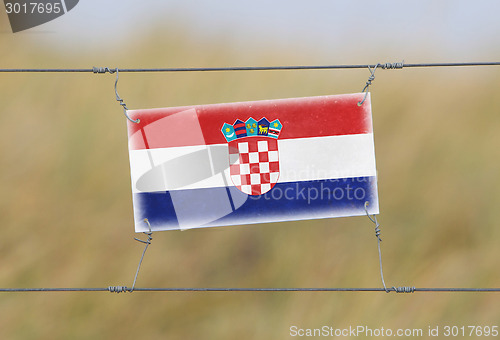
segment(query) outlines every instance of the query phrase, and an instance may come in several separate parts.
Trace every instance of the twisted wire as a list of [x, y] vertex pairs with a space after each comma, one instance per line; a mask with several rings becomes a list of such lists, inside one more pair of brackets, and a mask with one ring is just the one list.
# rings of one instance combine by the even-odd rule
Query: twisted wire
[[386, 286], [383, 273], [383, 271], [381, 249], [380, 243], [382, 242], [380, 235], [381, 234], [380, 225], [377, 220], [375, 215], [374, 214], [372, 218], [368, 211], [369, 202], [367, 200], [364, 205], [365, 212], [368, 217], [375, 225], [375, 234], [377, 238], [378, 251], [379, 257], [379, 264], [381, 280], [385, 291], [389, 294], [390, 291]]
[[381, 244], [382, 240], [380, 236], [381, 232], [380, 225], [377, 220], [376, 215], [370, 216], [367, 209], [369, 205], [369, 201], [366, 201], [364, 206], [366, 215], [367, 215], [371, 222], [375, 223], [375, 235], [377, 239], [378, 250], [379, 258], [379, 263], [381, 280], [386, 293], [389, 293], [393, 291], [397, 293], [414, 293], [416, 289], [415, 287], [398, 287], [392, 286], [390, 289], [386, 287], [385, 281], [384, 279], [382, 262], [381, 247], [380, 242]]
[[[190, 67], [168, 68], [119, 68], [119, 72], [198, 72], [231, 71], [256, 71], [279, 70], [313, 70], [336, 69], [365, 69], [368, 67], [373, 68], [378, 64], [380, 68], [389, 69], [409, 68], [438, 67], [465, 67], [488, 66], [500, 66], [500, 61], [497, 62], [453, 62], [431, 63], [386, 63], [364, 64], [323, 65], [309, 65], [287, 66], [247, 66], [225, 67]], [[112, 68], [102, 67], [95, 67], [91, 68], [27, 68], [6, 68], [0, 69], [0, 72], [19, 73], [48, 73], [52, 72], [59, 73], [114, 73]]]
[[130, 290], [125, 286], [109, 286], [108, 289], [109, 292], [116, 293], [129, 292]]
[[368, 68], [371, 73], [362, 91], [363, 92], [365, 93], [363, 100], [357, 103], [358, 106], [362, 106], [365, 101], [367, 97], [368, 93], [368, 89], [372, 82], [375, 78], [375, 72], [377, 68], [380, 64], [378, 64], [372, 69], [369, 65]]
[[416, 288], [414, 286], [412, 287], [392, 287], [393, 290], [397, 293], [414, 293]]
[[[112, 74], [112, 73], [116, 72], [116, 78], [114, 86], [115, 91], [116, 99], [123, 108], [124, 114], [126, 118], [130, 121], [134, 123], [139, 123], [140, 119], [139, 118], [135, 120], [132, 119], [128, 116], [127, 111], [128, 109], [125, 102], [124, 101], [119, 95], [117, 90], [117, 86], [119, 78], [119, 70], [117, 67], [115, 70], [111, 70], [108, 68], [98, 68], [98, 73], [103, 73], [108, 72]], [[93, 68], [96, 69], [96, 67]]]
[[[144, 287], [142, 288], [135, 288], [133, 292], [386, 292], [385, 288], [193, 288], [178, 288], [174, 287], [154, 288], [152, 287], [148, 288]], [[107, 292], [118, 293], [130, 291], [126, 286], [110, 286], [105, 288], [0, 288], [0, 293], [35, 292]], [[500, 288], [427, 288], [405, 287], [392, 287], [392, 290], [398, 293], [440, 293], [444, 292], [455, 293], [500, 293]]]
[[133, 238], [137, 241], [145, 244], [145, 247], [138, 265], [134, 279], [132, 287], [132, 288], [128, 291], [133, 292], [135, 287], [140, 268], [141, 268], [142, 262], [149, 245], [151, 244], [152, 238], [152, 231], [151, 226], [149, 221], [146, 217], [143, 221], [147, 223], [149, 231], [147, 232], [142, 232], [147, 236], [147, 240], [145, 241], [137, 238]]
[[114, 68], [102, 67], [93, 67], [92, 70], [92, 72], [96, 74], [97, 73], [101, 74], [108, 73], [112, 74], [118, 71], [118, 68]]
[[390, 63], [379, 64], [379, 67], [383, 69], [401, 69], [406, 66], [404, 63], [404, 61], [400, 62]]

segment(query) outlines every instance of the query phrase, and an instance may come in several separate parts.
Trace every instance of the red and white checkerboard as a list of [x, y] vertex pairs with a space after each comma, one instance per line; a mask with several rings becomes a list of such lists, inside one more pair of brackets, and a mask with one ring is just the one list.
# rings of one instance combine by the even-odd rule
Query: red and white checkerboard
[[265, 193], [272, 189], [277, 182], [279, 177], [279, 166], [278, 143], [277, 139], [273, 138], [251, 136], [253, 137], [240, 138], [236, 140], [229, 142], [230, 176], [233, 183], [239, 190], [249, 195], [260, 195]]

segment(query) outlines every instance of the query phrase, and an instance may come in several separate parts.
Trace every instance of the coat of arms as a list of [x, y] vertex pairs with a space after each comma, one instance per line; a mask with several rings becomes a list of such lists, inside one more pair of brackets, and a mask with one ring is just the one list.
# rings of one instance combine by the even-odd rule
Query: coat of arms
[[277, 182], [279, 177], [279, 165], [278, 138], [282, 128], [282, 125], [278, 119], [270, 122], [264, 117], [257, 121], [251, 117], [245, 122], [237, 118], [233, 125], [225, 123], [222, 128], [222, 132], [228, 142], [230, 173], [230, 177], [234, 185], [242, 192], [249, 195], [260, 195], [265, 193], [272, 189]]

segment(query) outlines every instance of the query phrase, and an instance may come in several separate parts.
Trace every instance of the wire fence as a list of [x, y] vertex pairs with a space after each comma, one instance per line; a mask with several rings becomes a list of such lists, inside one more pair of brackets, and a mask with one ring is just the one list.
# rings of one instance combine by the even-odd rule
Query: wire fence
[[[161, 288], [145, 288], [135, 287], [138, 273], [147, 248], [151, 240], [151, 233], [145, 233], [148, 237], [148, 241], [137, 240], [146, 244], [131, 288], [124, 286], [109, 286], [105, 288], [0, 288], [0, 293], [47, 292], [109, 292], [113, 293], [138, 292], [363, 292], [406, 293], [442, 293], [446, 292], [453, 293], [500, 293], [500, 288], [418, 288], [413, 286], [401, 287], [386, 287], [383, 277], [380, 247], [380, 231], [378, 222], [367, 214], [370, 220], [376, 224], [376, 235], [378, 239], [380, 266], [383, 288], [193, 288], [177, 288], [173, 287]], [[157, 68], [114, 68], [104, 67], [82, 68], [24, 68], [0, 69], [0, 73], [88, 73], [101, 74], [108, 73], [129, 72], [205, 72], [228, 71], [260, 71], [283, 70], [323, 70], [346, 69], [369, 69], [372, 74], [370, 78], [374, 78], [374, 73], [376, 68], [387, 69], [420, 68], [429, 67], [467, 67], [490, 66], [500, 66], [500, 62], [467, 62], [425, 63], [411, 63], [397, 62], [395, 63], [359, 64], [343, 65], [312, 65], [288, 66], [208, 67]], [[363, 91], [367, 89], [373, 79], [369, 79]], [[119, 97], [117, 93], [117, 101]]]
[[428, 293], [432, 292], [437, 293], [441, 292], [460, 293], [495, 292], [500, 292], [500, 288], [428, 288], [406, 287], [393, 287], [386, 290], [385, 288], [177, 288], [173, 287], [163, 288], [141, 288], [137, 287], [133, 289], [123, 286], [111, 286], [106, 288], [0, 288], [0, 292], [12, 293], [17, 292], [113, 292], [111, 293], [134, 292], [359, 292], [412, 293], [421, 292]]
[[359, 64], [329, 65], [309, 65], [287, 66], [246, 66], [224, 67], [191, 67], [169, 68], [114, 68], [104, 67], [82, 68], [24, 68], [0, 69], [0, 72], [19, 73], [113, 73], [117, 70], [120, 72], [203, 72], [226, 71], [259, 71], [282, 70], [317, 70], [350, 69], [362, 69], [378, 67], [384, 69], [420, 68], [429, 67], [455, 67], [500, 66], [500, 62], [466, 62], [426, 63], [411, 63], [398, 62], [394, 63]]

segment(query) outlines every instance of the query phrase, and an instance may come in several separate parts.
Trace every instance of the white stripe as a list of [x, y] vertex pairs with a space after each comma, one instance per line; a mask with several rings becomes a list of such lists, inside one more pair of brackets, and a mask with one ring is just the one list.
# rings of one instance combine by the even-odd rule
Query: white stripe
[[375, 158], [373, 138], [373, 134], [359, 134], [357, 135], [348, 135], [284, 140], [279, 142], [278, 146], [279, 152], [280, 174], [279, 182], [288, 182], [312, 180], [346, 178], [353, 177], [372, 176], [376, 176]]
[[[133, 193], [144, 192], [163, 191], [217, 187], [224, 187], [226, 183], [232, 185], [229, 172], [229, 158], [227, 144], [206, 145], [142, 150], [129, 150]], [[279, 182], [291, 182], [311, 180], [372, 176], [376, 176], [375, 155], [374, 149], [373, 134], [363, 134], [278, 140], [280, 171]], [[152, 168], [149, 158], [148, 151], [157, 166]]]

